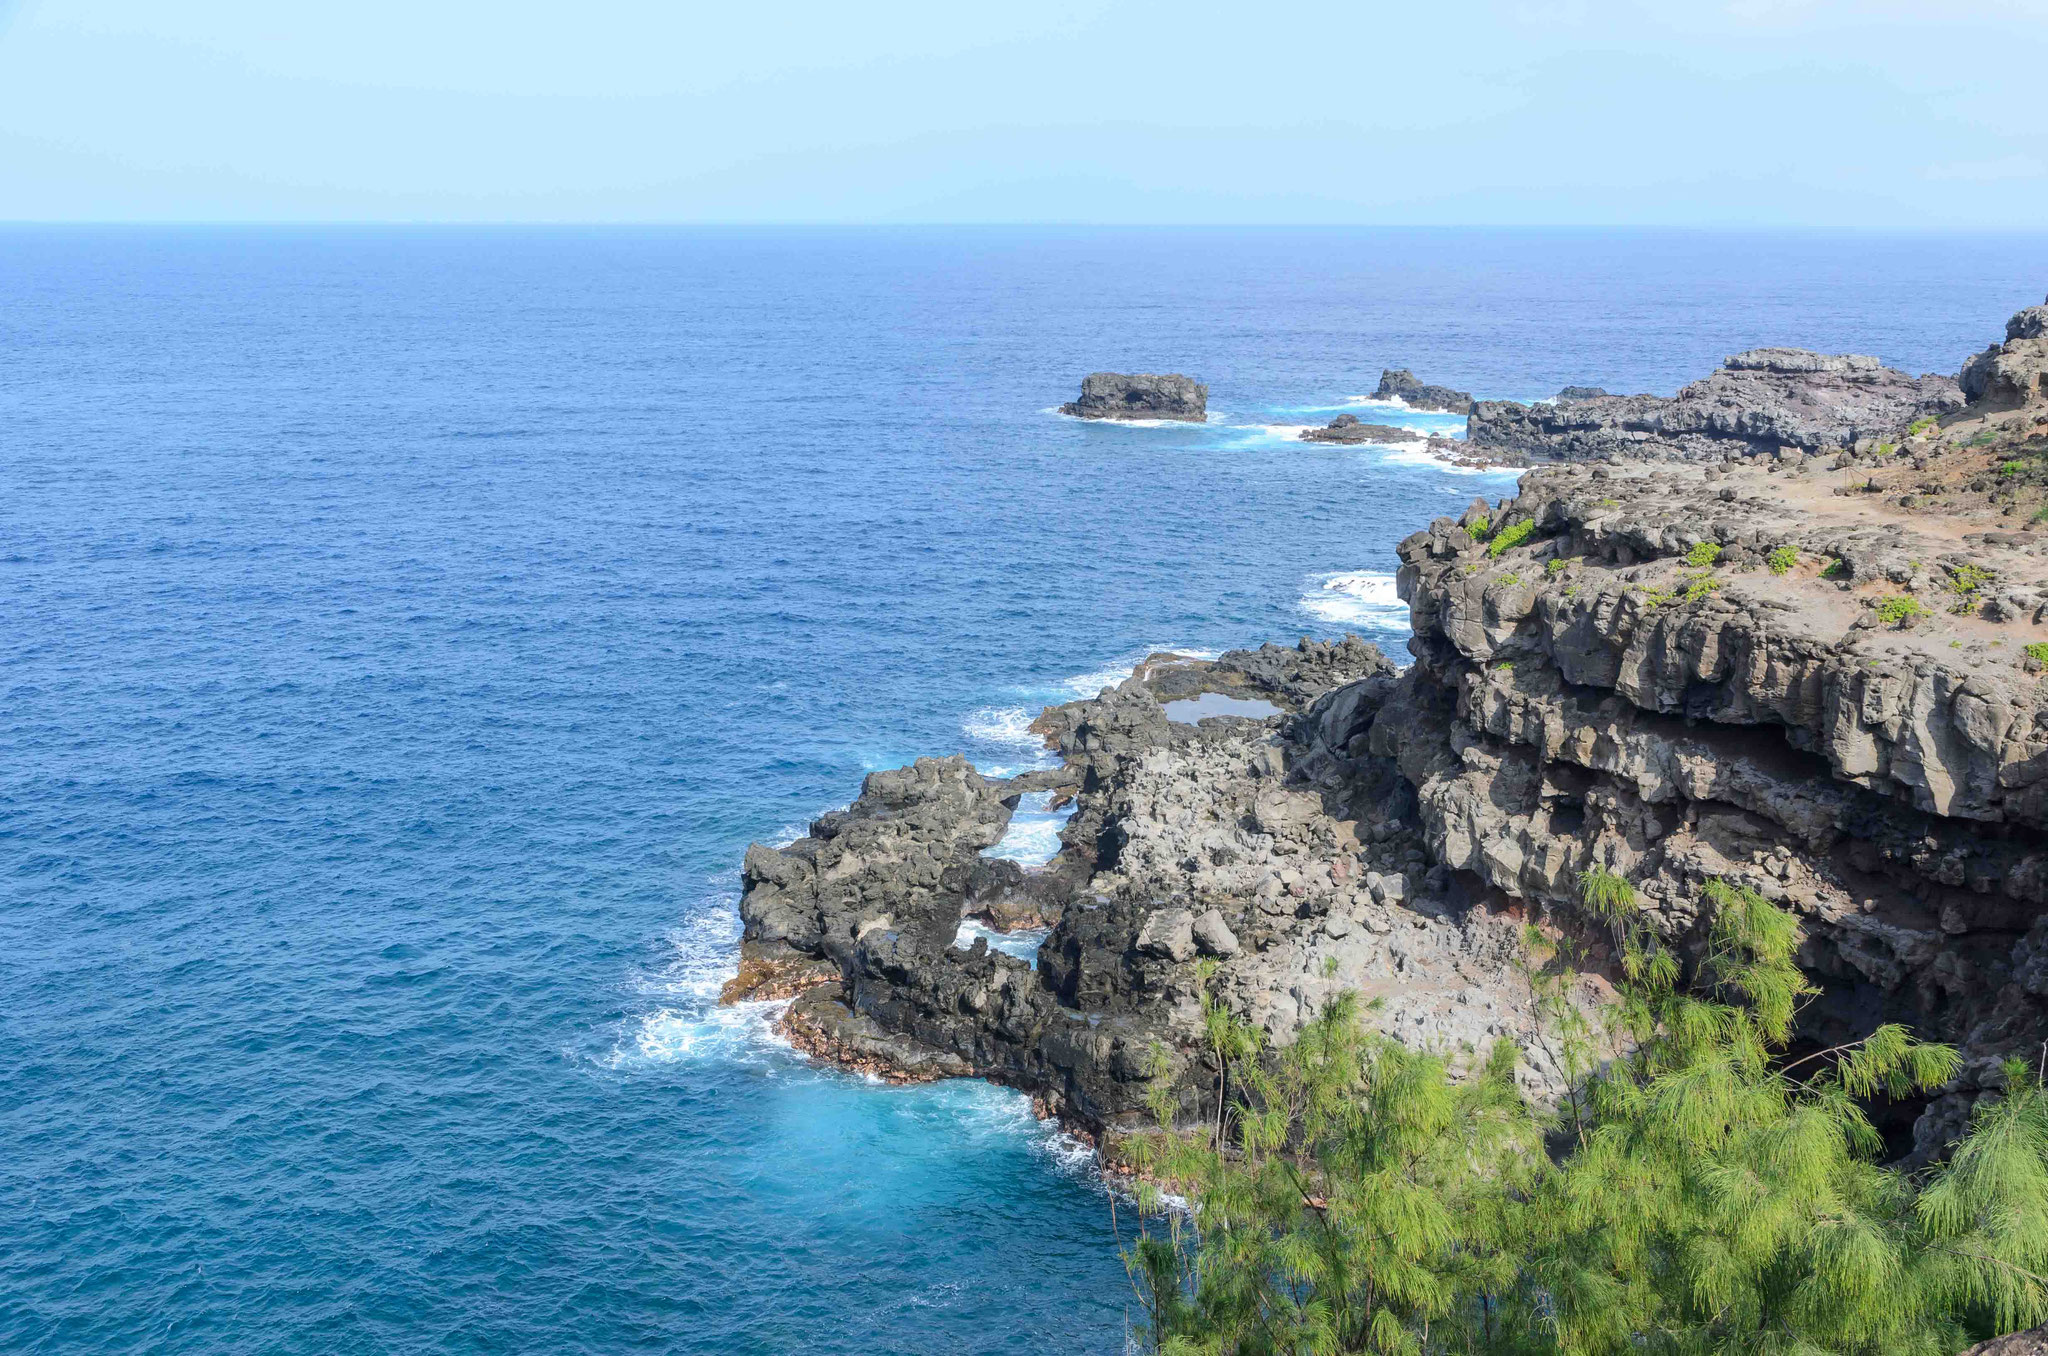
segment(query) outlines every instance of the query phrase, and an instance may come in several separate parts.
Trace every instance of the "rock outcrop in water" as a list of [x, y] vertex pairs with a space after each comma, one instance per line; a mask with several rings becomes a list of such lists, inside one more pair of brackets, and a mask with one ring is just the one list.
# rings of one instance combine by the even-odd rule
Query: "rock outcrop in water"
[[1090, 419], [1132, 420], [1171, 420], [1187, 422], [1206, 422], [1207, 386], [1181, 374], [1130, 374], [1098, 372], [1085, 377], [1079, 398], [1060, 407], [1063, 414]]
[[1427, 436], [1420, 431], [1377, 423], [1361, 422], [1356, 415], [1345, 414], [1339, 416], [1325, 427], [1304, 429], [1299, 435], [1300, 440], [1349, 444], [1380, 443], [1396, 443], [1422, 440]]
[[1804, 452], [1849, 448], [1861, 440], [1895, 435], [1917, 419], [1951, 414], [1965, 403], [1956, 382], [1940, 374], [1912, 377], [1864, 355], [1824, 355], [1796, 349], [1762, 348], [1728, 357], [1719, 371], [1682, 389], [1676, 397], [1599, 395], [1531, 406], [1509, 401], [1479, 401], [1472, 410], [1467, 438], [1477, 447], [1513, 450], [1538, 459], [1569, 461], [1652, 458], [1715, 460], [1728, 456], [1776, 455], [1781, 448]]
[[[1398, 1038], [1457, 1050], [1508, 1035], [1529, 1048], [1523, 1086], [1535, 1097], [1558, 1092], [1523, 967], [1525, 927], [1578, 940], [1591, 962], [1576, 1001], [1603, 1000], [1601, 938], [1578, 906], [1578, 873], [1594, 865], [1629, 878], [1647, 919], [1682, 950], [1699, 944], [1701, 884], [1715, 876], [1749, 885], [1793, 911], [1805, 930], [1801, 961], [1824, 993], [1802, 1016], [1802, 1047], [1817, 1049], [1895, 1019], [1963, 1051], [1963, 1073], [1939, 1097], [1877, 1109], [1897, 1151], [1926, 1157], [1955, 1136], [1975, 1098], [1998, 1087], [2000, 1056], [2037, 1051], [2048, 1023], [2048, 532], [2010, 528], [2048, 515], [2048, 489], [2001, 470], [2048, 459], [2048, 398], [2011, 405], [1986, 387], [1966, 411], [1930, 387], [1950, 416], [1940, 428], [1871, 428], [1881, 450], [1553, 467], [1530, 473], [1514, 498], [1442, 519], [1400, 543], [1399, 591], [1411, 607], [1413, 665], [1401, 671], [1359, 640], [1233, 652], [1213, 662], [1154, 655], [1123, 685], [1046, 712], [1038, 724], [1059, 766], [993, 782], [953, 758], [869, 778], [860, 800], [787, 849], [747, 853], [743, 967], [733, 997], [798, 995], [782, 1020], [803, 1048], [894, 1078], [982, 1075], [1030, 1090], [1075, 1128], [1094, 1133], [1140, 1124], [1146, 1085], [1163, 1071], [1190, 1112], [1216, 1076], [1201, 1043], [1197, 967], [1213, 963], [1212, 993], [1281, 1042], [1341, 989], [1384, 1000], [1373, 1018]], [[1060, 855], [1030, 881], [980, 859], [1025, 791], [1072, 797]], [[1036, 967], [954, 938], [971, 896], [1023, 891], [1051, 930]], [[1162, 703], [1204, 691], [1264, 698], [1282, 715], [1175, 724]], [[1726, 371], [1860, 381], [1871, 369], [1771, 357]], [[1897, 485], [1951, 487], [1924, 512]], [[1899, 392], [1895, 413], [1914, 416], [1926, 402]]]
[[1470, 393], [1438, 385], [1421, 383], [1408, 369], [1385, 369], [1372, 398], [1381, 400], [1398, 399], [1413, 409], [1467, 415], [1475, 403]]

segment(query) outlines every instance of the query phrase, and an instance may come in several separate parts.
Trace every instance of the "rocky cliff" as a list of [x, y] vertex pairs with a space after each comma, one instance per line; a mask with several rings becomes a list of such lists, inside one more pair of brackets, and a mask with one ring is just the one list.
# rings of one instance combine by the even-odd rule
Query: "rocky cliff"
[[1085, 377], [1079, 398], [1060, 407], [1061, 413], [1081, 418], [1118, 420], [1159, 419], [1206, 423], [1207, 386], [1180, 374], [1132, 374], [1097, 372]]
[[[1801, 959], [1825, 993], [1802, 1017], [1802, 1043], [1814, 1050], [1896, 1019], [1963, 1049], [1965, 1072], [1938, 1098], [1880, 1109], [1900, 1153], [1938, 1152], [2009, 1052], [2036, 1050], [2048, 1021], [2048, 531], [2048, 402], [1986, 396], [1964, 410], [1926, 378], [1894, 410], [1950, 409], [1942, 423], [1882, 428], [1878, 447], [1728, 458], [1549, 466], [1527, 474], [1514, 498], [1440, 520], [1401, 543], [1399, 586], [1411, 609], [1413, 663], [1403, 671], [1359, 640], [1235, 652], [1211, 663], [1158, 655], [1118, 688], [1047, 712], [1038, 725], [1059, 765], [998, 782], [951, 758], [870, 777], [860, 800], [787, 849], [752, 848], [744, 870], [744, 962], [733, 997], [798, 995], [781, 1019], [803, 1047], [895, 1078], [982, 1075], [1025, 1088], [1087, 1133], [1138, 1123], [1146, 1083], [1165, 1074], [1191, 1111], [1215, 1078], [1200, 1043], [1200, 984], [1282, 1042], [1333, 993], [1355, 989], [1381, 1001], [1373, 1019], [1398, 1038], [1459, 1051], [1508, 1035], [1529, 1047], [1523, 1086], [1537, 1098], [1559, 1090], [1528, 980], [1531, 934], [1576, 940], [1588, 961], [1573, 1001], [1602, 1002], [1604, 954], [1578, 903], [1578, 873], [1594, 865], [1629, 878], [1650, 921], [1683, 948], [1698, 942], [1700, 885], [1711, 876], [1746, 882], [1796, 912], [1806, 932]], [[1050, 791], [1075, 806], [1056, 859], [1029, 876], [991, 871], [981, 857], [1025, 791]], [[976, 894], [1028, 899], [1032, 921], [1054, 922], [1036, 964], [953, 939]], [[1203, 691], [1266, 700], [1275, 715], [1175, 723], [1164, 704]], [[1777, 356], [1726, 372], [1859, 379], [1864, 367], [1800, 366]], [[1771, 427], [1782, 390], [1729, 427]]]
[[1715, 460], [1728, 456], [1774, 455], [1782, 447], [1804, 452], [1852, 447], [1858, 441], [1897, 434], [1917, 419], [1951, 414], [1965, 403], [1955, 380], [1941, 375], [1912, 377], [1864, 355], [1824, 355], [1796, 349], [1764, 348], [1730, 356], [1719, 371], [1682, 389], [1675, 397], [1606, 395], [1595, 388], [1566, 388], [1556, 403], [1529, 405], [1504, 401], [1477, 401], [1468, 424], [1468, 439], [1477, 446], [1511, 450], [1541, 459], [1566, 460], [1665, 458]]

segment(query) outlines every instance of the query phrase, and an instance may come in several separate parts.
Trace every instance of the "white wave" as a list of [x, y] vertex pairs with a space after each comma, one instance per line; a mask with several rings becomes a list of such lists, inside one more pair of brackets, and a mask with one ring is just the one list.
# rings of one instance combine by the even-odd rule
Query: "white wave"
[[1273, 424], [1260, 426], [1264, 433], [1274, 438], [1289, 441], [1299, 441], [1301, 434], [1316, 426], [1303, 424]]
[[1448, 473], [1463, 475], [1520, 477], [1521, 469], [1509, 467], [1491, 468], [1467, 466], [1434, 455], [1423, 449], [1391, 449], [1384, 454], [1382, 460], [1388, 463], [1431, 467]]
[[791, 1051], [776, 1022], [788, 1005], [787, 1000], [745, 1002], [721, 1007], [718, 1000], [723, 986], [738, 973], [739, 921], [731, 894], [708, 898], [697, 915], [669, 933], [670, 959], [659, 969], [637, 975], [632, 987], [650, 1006], [624, 1021], [617, 1044], [602, 1062], [612, 1068], [707, 1061], [755, 1063], [791, 1056]]
[[1154, 654], [1171, 654], [1185, 658], [1211, 660], [1220, 656], [1220, 651], [1177, 645], [1162, 645], [1147, 648], [1133, 655], [1117, 659], [1108, 666], [1063, 680], [1058, 687], [1066, 695], [1063, 700], [1097, 697], [1104, 689], [1115, 687], [1132, 677], [1139, 665]]
[[1050, 407], [1040, 412], [1077, 423], [1101, 427], [1148, 428], [1192, 428], [1213, 427], [1227, 417], [1227, 412], [1215, 409], [1208, 410], [1208, 419], [1206, 424], [1191, 421], [1166, 419], [1126, 419], [1088, 418], [1066, 414], [1057, 407]]
[[987, 857], [1014, 861], [1027, 866], [1044, 865], [1059, 851], [1060, 833], [1068, 816], [1064, 815], [1025, 818], [1021, 813], [1014, 817], [1002, 840], [986, 852]]
[[954, 945], [962, 950], [971, 949], [976, 939], [985, 939], [990, 949], [1035, 963], [1038, 950], [1049, 934], [1049, 930], [1037, 929], [1019, 929], [1006, 932], [996, 930], [976, 919], [964, 919], [957, 930]]
[[1356, 571], [1335, 573], [1319, 576], [1299, 600], [1299, 606], [1311, 615], [1332, 624], [1372, 626], [1386, 628], [1406, 625], [1409, 607], [1398, 597], [1395, 576], [1387, 573]]

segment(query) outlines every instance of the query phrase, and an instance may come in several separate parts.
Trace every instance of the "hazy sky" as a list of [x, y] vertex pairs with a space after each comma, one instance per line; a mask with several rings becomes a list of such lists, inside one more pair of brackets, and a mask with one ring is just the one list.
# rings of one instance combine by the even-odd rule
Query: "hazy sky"
[[1441, 0], [1428, 4], [1095, 3], [1091, 0], [667, 3], [643, 0], [0, 0], [0, 219], [1596, 223], [2048, 227], [2048, 0]]

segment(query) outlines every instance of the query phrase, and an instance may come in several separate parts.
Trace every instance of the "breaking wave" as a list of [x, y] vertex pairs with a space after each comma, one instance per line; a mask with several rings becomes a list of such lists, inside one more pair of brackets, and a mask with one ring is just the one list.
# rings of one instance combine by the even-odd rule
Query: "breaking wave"
[[1408, 624], [1408, 605], [1399, 599], [1394, 574], [1354, 570], [1317, 576], [1298, 602], [1301, 609], [1321, 620], [1339, 625], [1385, 628], [1402, 628]]

